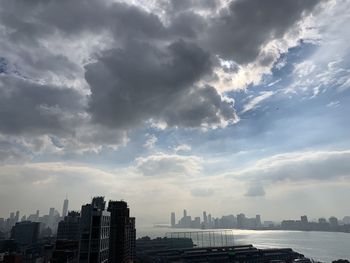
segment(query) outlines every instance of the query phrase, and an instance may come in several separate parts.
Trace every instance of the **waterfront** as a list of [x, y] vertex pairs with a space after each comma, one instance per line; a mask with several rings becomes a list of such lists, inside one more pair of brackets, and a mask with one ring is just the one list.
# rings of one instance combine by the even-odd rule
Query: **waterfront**
[[[335, 232], [314, 232], [292, 231], [266, 231], [244, 230], [233, 229], [232, 231], [234, 236], [235, 244], [252, 244], [259, 248], [278, 248], [289, 247], [298, 252], [303, 254], [308, 257], [325, 262], [330, 262], [336, 259], [350, 259], [350, 234]], [[197, 229], [178, 229], [166, 228], [144, 227], [139, 227], [137, 230], [137, 236], [139, 237], [148, 235], [153, 238], [158, 237], [163, 237], [168, 232], [191, 231], [201, 231]]]

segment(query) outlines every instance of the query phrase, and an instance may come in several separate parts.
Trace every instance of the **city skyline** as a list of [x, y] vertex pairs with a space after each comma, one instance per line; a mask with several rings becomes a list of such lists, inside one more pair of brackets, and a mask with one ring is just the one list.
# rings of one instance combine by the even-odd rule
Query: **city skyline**
[[70, 210], [78, 210], [82, 202], [102, 193], [112, 200], [127, 200], [134, 210], [139, 224], [148, 225], [159, 222], [168, 222], [171, 210], [179, 211], [185, 207], [199, 216], [204, 208], [217, 215], [238, 211], [247, 214], [260, 214], [271, 220], [281, 220], [307, 214], [315, 219], [327, 215], [340, 218], [350, 213], [347, 202], [350, 198], [350, 51], [348, 47], [350, 32], [349, 1], [331, 0], [262, 0], [150, 0], [98, 0], [50, 1], [0, 0], [0, 215], [7, 216], [14, 208], [28, 215], [36, 210], [46, 211], [53, 207], [63, 214], [62, 201], [68, 194]]
[[[80, 208], [74, 209], [68, 209], [69, 201], [66, 196], [63, 202], [62, 211], [66, 211], [66, 214], [59, 212], [59, 208], [51, 207], [43, 211], [36, 209], [27, 214], [21, 211], [16, 209], [12, 209], [7, 215], [0, 215], [0, 219], [4, 220], [4, 224], [9, 219], [15, 219], [14, 223], [28, 220], [36, 222], [41, 218], [48, 216], [57, 215], [59, 220], [63, 219], [69, 212], [80, 212]], [[209, 218], [218, 219], [228, 216], [246, 215], [242, 211], [230, 212], [222, 214], [213, 214], [207, 210], [203, 210], [203, 211], [192, 218], [194, 219], [199, 218], [201, 223], [206, 222]], [[350, 224], [350, 217], [348, 214], [344, 214], [340, 216], [328, 215], [322, 215], [318, 217], [315, 217], [311, 215], [304, 215], [312, 222], [319, 222], [321, 218], [326, 220], [333, 217], [338, 219], [341, 224]], [[260, 220], [262, 224], [264, 221], [271, 222], [275, 224], [279, 224], [283, 221], [288, 220], [298, 220], [299, 215], [295, 215], [291, 218], [287, 218], [281, 215], [281, 219], [269, 218], [263, 218], [267, 220]], [[174, 224], [179, 224], [179, 215], [181, 215], [181, 212], [173, 212], [169, 213], [173, 219]], [[163, 223], [172, 222], [172, 219], [159, 222], [148, 222], [152, 225], [163, 224]], [[190, 216], [190, 214], [186, 208], [182, 210], [183, 215]], [[255, 214], [260, 217], [264, 214]], [[47, 215], [44, 211], [48, 211]], [[168, 225], [173, 226], [171, 223]], [[91, 202], [93, 199], [91, 196]], [[56, 224], [59, 222], [57, 220]]]

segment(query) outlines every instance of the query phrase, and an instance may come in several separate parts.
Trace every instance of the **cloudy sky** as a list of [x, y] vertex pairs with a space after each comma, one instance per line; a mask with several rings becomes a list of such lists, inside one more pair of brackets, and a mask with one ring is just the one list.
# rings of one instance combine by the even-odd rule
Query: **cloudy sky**
[[167, 222], [171, 211], [181, 212], [184, 207], [194, 216], [206, 210], [216, 216], [243, 212], [251, 216], [260, 213], [264, 219], [296, 218], [303, 214], [313, 217], [350, 214], [348, 203], [350, 196], [350, 48], [350, 2], [345, 0], [147, 0], [122, 1], [108, 0], [0, 0], [0, 218], [17, 209], [27, 214], [39, 209], [44, 213], [51, 207], [61, 208], [64, 197], [68, 194], [71, 209], [78, 209], [94, 195], [104, 195], [108, 199], [123, 199], [128, 202], [139, 223], [154, 222]]

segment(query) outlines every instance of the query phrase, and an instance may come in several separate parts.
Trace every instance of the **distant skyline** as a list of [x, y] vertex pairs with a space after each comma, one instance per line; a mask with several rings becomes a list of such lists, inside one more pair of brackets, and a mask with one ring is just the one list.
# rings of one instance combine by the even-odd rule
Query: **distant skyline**
[[82, 203], [94, 196], [105, 196], [107, 200], [127, 200], [139, 225], [167, 221], [169, 213], [186, 208], [193, 214], [201, 214], [203, 210], [210, 210], [214, 216], [233, 213], [260, 214], [268, 220], [280, 220], [306, 214], [312, 219], [328, 215], [340, 218], [350, 214], [348, 203], [350, 199], [350, 30], [350, 1], [336, 0], [209, 0], [155, 1], [80, 0], [42, 1], [2, 0], [0, 4], [0, 218], [17, 209], [28, 215], [36, 210], [47, 211], [51, 206], [62, 212], [62, 203], [67, 193], [69, 198], [69, 210], [79, 210]]

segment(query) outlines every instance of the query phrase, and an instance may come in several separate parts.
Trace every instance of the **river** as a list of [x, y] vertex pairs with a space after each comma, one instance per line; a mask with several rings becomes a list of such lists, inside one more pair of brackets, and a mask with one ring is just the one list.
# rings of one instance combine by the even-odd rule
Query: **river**
[[[301, 253], [308, 257], [325, 262], [330, 262], [336, 259], [346, 259], [350, 260], [350, 234], [346, 233], [332, 232], [322, 232], [286, 231], [266, 231], [244, 230], [233, 229], [234, 241], [235, 244], [251, 244], [259, 248], [291, 248], [297, 252]], [[153, 238], [158, 237], [163, 237], [167, 232], [188, 231], [200, 231], [197, 229], [177, 229], [167, 228], [145, 227], [139, 227], [137, 230], [137, 236], [140, 237], [148, 235]]]

